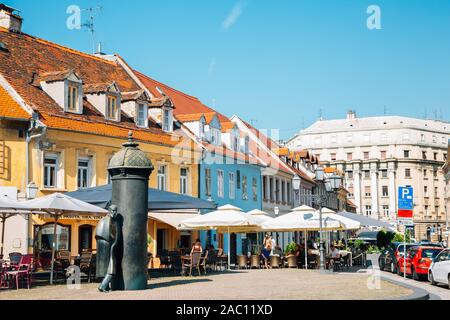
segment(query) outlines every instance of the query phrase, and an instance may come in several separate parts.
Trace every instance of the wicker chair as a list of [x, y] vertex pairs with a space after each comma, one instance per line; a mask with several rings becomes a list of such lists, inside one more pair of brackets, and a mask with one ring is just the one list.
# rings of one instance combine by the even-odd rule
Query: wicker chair
[[86, 274], [87, 274], [88, 280], [89, 284], [91, 280], [91, 274], [94, 273], [95, 275], [93, 268], [95, 264], [95, 261], [93, 261], [93, 256], [92, 252], [86, 251], [87, 252], [82, 252], [80, 258], [80, 263], [79, 268], [80, 266], [80, 271]]
[[259, 255], [252, 255], [250, 259], [250, 268], [253, 269], [253, 268], [260, 269], [261, 267], [261, 259]]
[[200, 268], [204, 270], [205, 276], [207, 273], [206, 268], [207, 270], [207, 264], [209, 253], [209, 251], [207, 250], [204, 257], [201, 257], [200, 266]]
[[201, 275], [200, 267], [201, 259], [201, 252], [193, 252], [191, 255], [191, 259], [187, 266], [190, 270], [189, 272], [189, 276], [192, 276], [192, 271], [193, 269], [197, 269], [199, 275]]
[[281, 264], [281, 257], [277, 255], [273, 255], [275, 256], [270, 256], [270, 267], [272, 268], [276, 268], [276, 269], [280, 268]]
[[248, 256], [244, 255], [240, 255], [238, 256], [237, 257], [237, 264], [239, 269], [248, 269]]

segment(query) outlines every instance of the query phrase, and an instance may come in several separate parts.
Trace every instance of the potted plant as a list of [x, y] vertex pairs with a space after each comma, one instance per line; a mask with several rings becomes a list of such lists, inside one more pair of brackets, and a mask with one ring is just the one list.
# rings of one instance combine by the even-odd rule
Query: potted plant
[[260, 268], [260, 258], [261, 260], [259, 249], [256, 245], [254, 248], [253, 246], [252, 253], [250, 259], [250, 268]]
[[297, 268], [298, 266], [297, 264], [298, 260], [297, 255], [296, 257], [297, 245], [296, 243], [291, 243], [286, 247], [285, 252], [285, 253], [287, 265], [290, 268]]

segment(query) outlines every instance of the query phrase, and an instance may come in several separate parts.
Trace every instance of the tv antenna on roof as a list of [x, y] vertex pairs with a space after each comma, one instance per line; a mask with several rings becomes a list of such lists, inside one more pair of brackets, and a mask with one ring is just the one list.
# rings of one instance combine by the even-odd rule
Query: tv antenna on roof
[[82, 24], [82, 27], [87, 28], [91, 34], [92, 40], [93, 55], [94, 53], [95, 55], [95, 35], [94, 37], [95, 31], [95, 26], [94, 22], [95, 18], [95, 14], [98, 12], [101, 12], [102, 8], [101, 6], [96, 6], [98, 7], [92, 7], [84, 9], [81, 10], [84, 11], [88, 11], [89, 13], [89, 20]]

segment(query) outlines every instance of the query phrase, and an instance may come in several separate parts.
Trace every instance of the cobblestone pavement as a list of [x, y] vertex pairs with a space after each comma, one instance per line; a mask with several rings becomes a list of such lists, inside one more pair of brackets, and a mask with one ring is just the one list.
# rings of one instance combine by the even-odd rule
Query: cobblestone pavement
[[372, 290], [367, 287], [369, 275], [364, 273], [330, 273], [322, 274], [317, 271], [290, 269], [282, 269], [280, 270], [248, 270], [219, 273], [198, 277], [174, 277], [156, 278], [149, 281], [149, 289], [137, 292], [116, 292], [105, 294], [97, 292], [97, 284], [83, 284], [80, 290], [69, 290], [65, 285], [45, 286], [28, 289], [0, 291], [0, 300], [10, 299], [93, 300], [120, 300], [124, 299], [141, 300], [211, 300], [215, 299], [234, 300], [246, 299], [253, 300], [276, 299], [274, 300], [295, 299], [384, 299], [403, 297], [412, 294], [412, 290], [387, 282], [381, 281], [379, 289]]

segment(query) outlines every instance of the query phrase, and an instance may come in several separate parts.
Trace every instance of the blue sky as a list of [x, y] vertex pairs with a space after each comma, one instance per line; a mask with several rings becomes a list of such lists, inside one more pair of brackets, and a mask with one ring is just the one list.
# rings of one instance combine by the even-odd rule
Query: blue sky
[[[446, 0], [289, 0], [167, 0], [163, 1], [73, 0], [43, 1], [13, 0], [4, 2], [22, 11], [25, 32], [86, 52], [93, 51], [89, 33], [82, 30], [70, 30], [66, 27], [67, 7], [74, 4], [84, 8], [100, 5], [104, 8], [96, 17], [96, 40], [103, 42], [103, 52], [120, 54], [135, 68], [158, 80], [198, 97], [206, 104], [229, 116], [236, 114], [260, 128], [269, 129], [278, 128], [282, 138], [287, 138], [316, 121], [321, 110], [324, 119], [343, 118], [348, 109], [356, 109], [358, 116], [393, 115], [440, 117], [450, 121], [450, 1]], [[377, 4], [381, 10], [382, 30], [369, 30], [366, 25], [368, 5]], [[84, 11], [82, 21], [89, 17]]]

